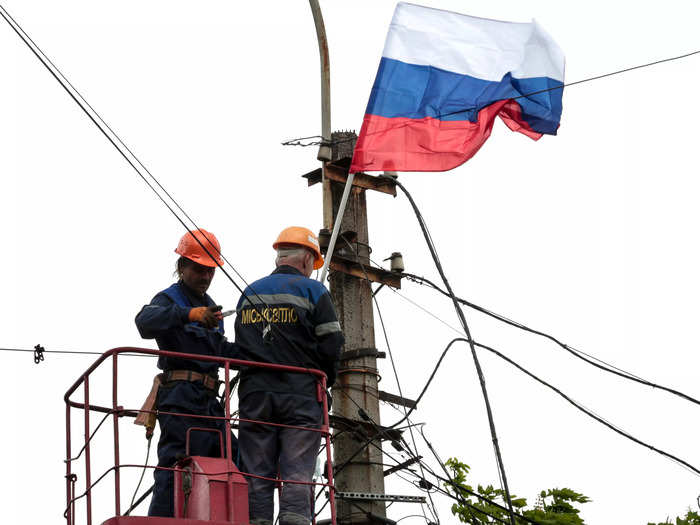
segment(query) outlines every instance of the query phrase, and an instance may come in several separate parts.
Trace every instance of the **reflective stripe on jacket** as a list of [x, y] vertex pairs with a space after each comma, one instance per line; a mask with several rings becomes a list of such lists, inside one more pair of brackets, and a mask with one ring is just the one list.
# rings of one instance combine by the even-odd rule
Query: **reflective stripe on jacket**
[[[344, 339], [329, 293], [321, 283], [303, 276], [298, 270], [289, 266], [280, 266], [272, 274], [257, 281], [248, 286], [238, 302], [235, 328], [237, 345], [242, 359], [319, 369], [327, 374], [329, 388], [335, 380], [338, 359]], [[253, 391], [268, 391], [315, 395], [315, 379], [309, 375], [247, 369], [242, 372], [239, 394], [241, 398]], [[270, 336], [263, 337], [263, 331], [270, 325]]]

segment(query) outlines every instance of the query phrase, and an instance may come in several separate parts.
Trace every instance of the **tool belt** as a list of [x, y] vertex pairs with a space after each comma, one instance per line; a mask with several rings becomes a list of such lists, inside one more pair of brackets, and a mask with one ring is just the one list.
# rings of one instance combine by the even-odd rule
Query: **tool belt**
[[164, 384], [174, 381], [187, 381], [191, 382], [202, 381], [203, 386], [209, 390], [216, 391], [219, 383], [218, 379], [210, 375], [188, 370], [171, 370], [158, 374], [154, 378], [152, 387], [135, 420], [134, 424], [146, 427], [146, 436], [148, 439], [152, 436], [156, 421], [155, 407], [159, 388]]
[[217, 390], [219, 382], [217, 377], [206, 374], [188, 370], [170, 370], [163, 373], [162, 383], [167, 383], [173, 381], [187, 381], [191, 382], [202, 381], [204, 387], [210, 390]]

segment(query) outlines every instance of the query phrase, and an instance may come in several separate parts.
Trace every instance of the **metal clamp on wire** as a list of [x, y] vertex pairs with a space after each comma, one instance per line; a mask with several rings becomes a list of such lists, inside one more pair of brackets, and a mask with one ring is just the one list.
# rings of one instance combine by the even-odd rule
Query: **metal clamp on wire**
[[43, 354], [45, 350], [44, 347], [38, 344], [34, 348], [34, 360], [35, 364], [39, 364], [42, 361], [44, 361], [44, 354]]

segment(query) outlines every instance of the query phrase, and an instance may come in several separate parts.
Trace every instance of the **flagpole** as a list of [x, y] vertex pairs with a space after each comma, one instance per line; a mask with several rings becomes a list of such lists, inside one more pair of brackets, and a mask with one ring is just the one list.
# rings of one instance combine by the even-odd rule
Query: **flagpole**
[[355, 173], [349, 173], [341, 200], [337, 214], [335, 218], [333, 230], [321, 273], [320, 281], [322, 284], [325, 280], [329, 264], [331, 260], [344, 213], [350, 191], [354, 178]]

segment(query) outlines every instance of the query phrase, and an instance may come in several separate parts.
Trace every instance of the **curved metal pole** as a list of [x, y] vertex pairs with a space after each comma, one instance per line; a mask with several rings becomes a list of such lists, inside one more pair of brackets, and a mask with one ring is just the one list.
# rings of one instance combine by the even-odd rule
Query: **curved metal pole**
[[[309, 0], [309, 2], [313, 16], [316, 30], [319, 49], [321, 70], [321, 100], [322, 122], [322, 138], [324, 143], [330, 142], [331, 134], [331, 117], [330, 94], [330, 68], [328, 46], [324, 24], [322, 15], [318, 0]], [[330, 144], [322, 144], [319, 149], [317, 159], [326, 162], [332, 160]]]

